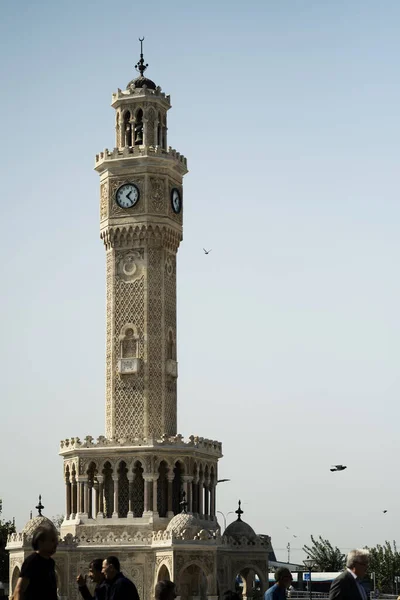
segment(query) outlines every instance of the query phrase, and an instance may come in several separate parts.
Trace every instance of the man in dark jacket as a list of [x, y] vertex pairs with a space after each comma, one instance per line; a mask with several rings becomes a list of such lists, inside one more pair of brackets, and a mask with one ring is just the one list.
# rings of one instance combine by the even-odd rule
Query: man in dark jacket
[[132, 581], [131, 581], [122, 574], [120, 570], [120, 563], [117, 557], [113, 556], [110, 556], [103, 561], [103, 566], [102, 571], [106, 580], [106, 600], [140, 600], [136, 587]]
[[86, 584], [86, 578], [81, 574], [77, 577], [77, 581], [80, 592], [84, 600], [106, 600], [106, 589], [105, 577], [102, 571], [103, 559], [95, 559], [90, 563], [89, 568], [89, 577], [96, 585], [94, 592], [94, 598], [88, 588]]
[[358, 549], [348, 552], [346, 564], [346, 570], [337, 577], [332, 583], [329, 594], [329, 600], [368, 600], [368, 595], [361, 582], [365, 576], [368, 569], [369, 559], [369, 552], [365, 549]]

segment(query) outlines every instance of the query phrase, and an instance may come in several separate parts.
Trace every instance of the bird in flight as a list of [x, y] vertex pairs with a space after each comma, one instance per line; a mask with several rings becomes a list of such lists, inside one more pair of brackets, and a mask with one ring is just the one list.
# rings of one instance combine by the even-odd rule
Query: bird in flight
[[203, 250], [206, 255], [210, 253], [212, 250], [213, 249], [206, 250], [208, 249], [203, 248]]
[[342, 471], [346, 469], [347, 467], [348, 466], [340, 465], [333, 465], [331, 469], [329, 470], [332, 472], [338, 471]]
[[382, 511], [384, 514], [388, 512], [387, 510], [384, 510]]
[[287, 526], [284, 527], [289, 530], [290, 528]]
[[299, 537], [297, 535], [293, 534], [293, 537], [295, 538]]

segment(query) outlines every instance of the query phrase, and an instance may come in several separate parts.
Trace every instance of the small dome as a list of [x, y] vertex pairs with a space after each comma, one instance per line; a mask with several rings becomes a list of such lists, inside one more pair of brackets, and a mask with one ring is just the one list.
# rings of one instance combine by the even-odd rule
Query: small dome
[[250, 541], [255, 541], [258, 537], [250, 525], [240, 519], [239, 519], [227, 526], [223, 535], [227, 537], [231, 537], [239, 542], [242, 537], [246, 538]]
[[50, 528], [57, 532], [57, 531], [52, 521], [43, 515], [39, 515], [29, 520], [23, 529], [22, 533], [28, 536], [33, 536], [35, 532], [38, 528], [42, 526]]
[[126, 89], [132, 92], [136, 89], [138, 89], [146, 87], [151, 90], [155, 90], [156, 88], [156, 84], [151, 80], [143, 76], [139, 76], [139, 77], [129, 82]]
[[202, 528], [202, 522], [193, 515], [193, 513], [183, 513], [183, 512], [174, 516], [169, 523], [166, 530], [168, 532], [174, 533], [176, 535], [180, 535], [184, 531], [190, 529], [194, 535]]

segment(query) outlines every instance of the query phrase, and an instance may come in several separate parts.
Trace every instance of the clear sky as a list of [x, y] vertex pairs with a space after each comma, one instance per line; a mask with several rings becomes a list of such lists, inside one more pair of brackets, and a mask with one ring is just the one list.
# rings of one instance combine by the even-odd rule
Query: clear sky
[[[41, 492], [48, 517], [65, 510], [59, 439], [104, 433], [105, 252], [99, 239], [98, 176], [93, 170], [95, 153], [114, 146], [114, 119], [110, 94], [133, 78], [139, 54], [138, 36], [144, 35], [148, 75], [171, 96], [173, 107], [169, 114], [169, 143], [187, 157], [190, 172], [185, 179], [184, 240], [179, 251], [179, 431], [184, 435], [196, 434], [223, 441], [224, 454], [219, 475], [232, 481], [218, 486], [218, 509], [228, 514], [243, 500], [244, 517], [258, 532], [270, 534], [281, 560], [290, 541], [293, 561], [303, 558], [298, 548], [319, 533], [344, 549], [398, 538], [400, 519], [399, 353], [399, 168], [400, 132], [399, 39], [400, 7], [398, 0], [334, 0], [161, 1], [141, 2], [2, 0], [0, 5], [1, 271], [0, 399], [1, 407], [0, 493], [6, 518], [15, 516], [21, 529]], [[349, 465], [343, 473], [330, 473], [329, 466], [337, 462]], [[205, 257], [202, 246], [213, 248]]]

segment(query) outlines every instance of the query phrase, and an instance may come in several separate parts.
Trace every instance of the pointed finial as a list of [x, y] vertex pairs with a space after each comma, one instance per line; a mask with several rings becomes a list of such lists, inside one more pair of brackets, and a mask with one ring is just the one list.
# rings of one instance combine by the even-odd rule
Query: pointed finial
[[239, 500], [238, 503], [238, 508], [235, 512], [238, 516], [237, 521], [241, 521], [241, 516], [243, 513], [242, 509], [241, 508], [241, 500]]
[[182, 498], [183, 498], [181, 502], [180, 501], [180, 505], [182, 508], [182, 513], [187, 513], [187, 506], [188, 504], [186, 500], [186, 493], [184, 490], [182, 493]]
[[143, 77], [143, 75], [149, 64], [145, 64], [143, 57], [143, 42], [145, 38], [143, 37], [141, 38], [139, 38], [139, 39], [141, 46], [141, 51], [140, 58], [139, 62], [135, 65], [136, 70], [139, 71], [141, 77]]
[[30, 520], [32, 520], [33, 514], [31, 509], [30, 514]]
[[42, 511], [44, 508], [41, 501], [41, 495], [39, 495], [39, 502], [37, 506], [35, 507], [38, 511], [38, 516], [42, 516]]

